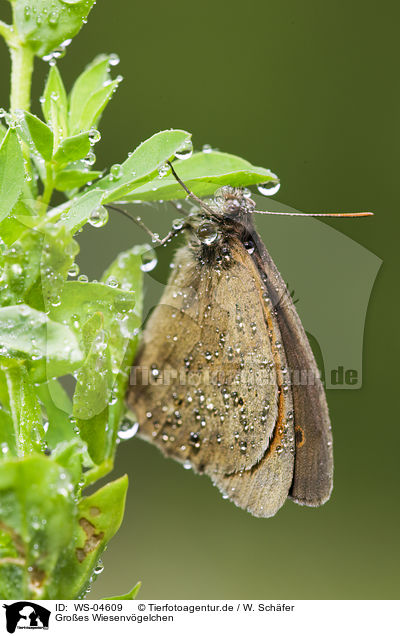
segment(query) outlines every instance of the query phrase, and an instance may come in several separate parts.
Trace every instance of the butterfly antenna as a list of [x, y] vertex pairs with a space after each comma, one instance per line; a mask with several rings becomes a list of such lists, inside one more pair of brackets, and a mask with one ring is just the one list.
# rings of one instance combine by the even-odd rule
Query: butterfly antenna
[[289, 216], [310, 217], [326, 217], [330, 218], [335, 217], [343, 217], [347, 218], [366, 217], [375, 215], [373, 212], [366, 212], [344, 213], [307, 213], [287, 212], [254, 210], [253, 212], [258, 214], [271, 215]]
[[150, 230], [143, 222], [140, 217], [134, 217], [130, 215], [127, 211], [121, 208], [108, 204], [107, 203], [104, 207], [111, 210], [116, 211], [128, 218], [145, 231], [151, 238], [152, 242], [162, 246], [179, 233], [179, 231], [185, 228], [187, 224], [183, 224], [179, 230], [171, 230], [162, 240]]
[[173, 175], [176, 180], [179, 184], [185, 191], [192, 200], [194, 201], [209, 214], [214, 215], [215, 211], [208, 206], [187, 187], [177, 174], [171, 162], [167, 162], [171, 169]]

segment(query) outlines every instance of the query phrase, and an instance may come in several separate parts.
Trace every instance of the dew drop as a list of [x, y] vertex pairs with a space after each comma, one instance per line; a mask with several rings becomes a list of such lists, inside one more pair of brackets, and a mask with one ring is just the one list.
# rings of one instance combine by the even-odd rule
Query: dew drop
[[258, 190], [262, 195], [267, 196], [272, 196], [276, 194], [279, 190], [280, 188], [280, 184], [279, 182], [277, 183], [273, 181], [267, 181], [267, 182], [260, 184], [257, 186]]
[[120, 164], [115, 164], [111, 166], [110, 171], [111, 180], [117, 180], [121, 177], [122, 169]]
[[80, 282], [87, 283], [89, 279], [87, 275], [83, 274], [80, 274], [78, 277], [78, 281]]
[[216, 226], [212, 223], [207, 221], [198, 226], [197, 233], [198, 237], [202, 243], [206, 245], [210, 245], [214, 243], [218, 239], [219, 235]]
[[99, 559], [98, 563], [97, 561], [97, 564], [94, 569], [94, 574], [97, 575], [101, 574], [104, 570], [104, 565], [102, 559]]
[[89, 132], [89, 140], [91, 145], [93, 145], [99, 142], [101, 138], [101, 132], [94, 128], [90, 128], [92, 129]]
[[246, 250], [249, 254], [253, 254], [255, 250], [255, 246], [253, 242], [254, 241], [248, 240], [250, 241], [245, 241], [243, 244]]
[[107, 278], [106, 283], [109, 287], [116, 288], [120, 287], [119, 286], [119, 283], [117, 279], [111, 276]]
[[96, 156], [94, 152], [90, 150], [83, 161], [85, 165], [90, 166], [94, 165], [96, 161]]
[[189, 158], [192, 156], [193, 152], [193, 147], [192, 142], [188, 139], [175, 153], [175, 157], [178, 159], [184, 160]]
[[179, 219], [175, 219], [172, 223], [172, 226], [174, 230], [181, 230], [184, 224], [184, 220], [180, 218], [177, 218]]
[[153, 270], [156, 266], [158, 261], [155, 251], [152, 249], [150, 249], [142, 255], [142, 263], [140, 267], [141, 271], [145, 272], [149, 272]]
[[162, 178], [167, 175], [170, 169], [169, 165], [166, 163], [162, 165], [161, 165], [158, 171], [158, 174], [159, 178]]
[[125, 418], [121, 424], [118, 431], [118, 438], [122, 440], [126, 440], [130, 439], [135, 436], [137, 432], [139, 427], [139, 423], [129, 420], [131, 419]]
[[54, 26], [58, 23], [59, 19], [59, 13], [56, 11], [51, 11], [48, 18], [48, 21], [50, 25]]
[[109, 217], [107, 209], [103, 206], [99, 206], [99, 207], [94, 209], [91, 213], [88, 220], [89, 224], [96, 228], [104, 226], [107, 222]]
[[120, 63], [120, 59], [118, 55], [114, 53], [109, 56], [109, 64], [112, 66], [116, 66]]
[[202, 152], [205, 153], [210, 153], [212, 152], [212, 148], [211, 145], [207, 144], [204, 144], [202, 147]]

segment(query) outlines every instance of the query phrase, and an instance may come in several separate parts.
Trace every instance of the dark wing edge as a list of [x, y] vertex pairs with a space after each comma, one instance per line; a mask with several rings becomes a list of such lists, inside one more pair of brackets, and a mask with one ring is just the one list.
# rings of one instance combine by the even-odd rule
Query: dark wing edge
[[252, 255], [258, 267], [267, 276], [266, 285], [268, 293], [277, 311], [277, 318], [282, 337], [282, 341], [293, 377], [294, 370], [296, 378], [306, 379], [306, 384], [292, 383], [296, 444], [294, 474], [289, 496], [299, 505], [318, 506], [329, 500], [333, 486], [333, 459], [331, 427], [325, 393], [313, 353], [305, 332], [285, 283], [257, 232], [249, 224], [249, 230], [258, 250]]

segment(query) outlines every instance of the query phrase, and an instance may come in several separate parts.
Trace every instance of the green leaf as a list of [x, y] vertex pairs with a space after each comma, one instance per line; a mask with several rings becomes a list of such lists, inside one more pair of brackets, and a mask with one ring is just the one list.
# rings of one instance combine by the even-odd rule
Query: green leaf
[[62, 140], [54, 156], [54, 160], [58, 163], [68, 163], [82, 159], [87, 155], [91, 148], [90, 138], [91, 136], [91, 131], [87, 131], [71, 137], [68, 137]]
[[142, 583], [138, 582], [129, 592], [123, 595], [111, 597], [106, 597], [102, 600], [134, 600], [137, 596], [137, 595], [140, 590]]
[[22, 455], [36, 451], [40, 452], [42, 449], [42, 440], [44, 433], [42, 417], [40, 406], [27, 370], [23, 364], [14, 364], [12, 360], [7, 367], [3, 361], [3, 370], [6, 377], [9, 399], [11, 413], [14, 426], [16, 445], [18, 455]]
[[121, 78], [112, 81], [111, 80], [90, 96], [90, 97], [82, 109], [79, 120], [79, 123], [75, 123], [74, 129], [75, 131], [82, 130], [87, 130], [97, 125], [101, 115], [106, 106], [119, 85]]
[[25, 200], [21, 198], [17, 202], [12, 209], [11, 213], [4, 219], [0, 223], [0, 238], [10, 247], [21, 235], [27, 231], [26, 224], [20, 221], [16, 216], [31, 216], [37, 214], [32, 206], [38, 202], [30, 200]]
[[7, 132], [7, 128], [2, 124], [0, 122], [0, 144], [1, 142], [5, 136]]
[[23, 138], [33, 152], [37, 151], [46, 161], [50, 161], [52, 157], [54, 138], [53, 132], [49, 126], [48, 126], [37, 117], [26, 111], [20, 111], [21, 115], [19, 119], [20, 129]]
[[76, 436], [71, 418], [72, 412], [72, 403], [67, 394], [59, 382], [53, 378], [44, 383], [39, 385], [36, 389], [37, 394], [46, 411], [48, 423], [48, 427], [45, 438], [50, 448], [54, 449], [58, 444], [75, 438]]
[[15, 21], [18, 33], [37, 55], [42, 57], [50, 54], [57, 48], [77, 34], [83, 25], [96, 0], [50, 0], [14, 0], [14, 9]]
[[7, 459], [0, 463], [0, 514], [2, 532], [0, 536], [0, 549], [3, 560], [0, 581], [0, 598], [5, 599], [18, 599], [62, 598], [59, 596], [50, 596], [46, 589], [48, 584], [53, 581], [53, 573], [63, 553], [70, 543], [76, 524], [76, 510], [73, 499], [73, 487], [68, 475], [63, 467], [43, 456], [33, 455], [15, 459]]
[[129, 380], [129, 371], [134, 359], [138, 343], [139, 329], [142, 323], [143, 275], [141, 268], [142, 262], [142, 255], [149, 251], [149, 246], [134, 246], [131, 250], [121, 253], [105, 272], [102, 281], [112, 279], [118, 281], [120, 287], [125, 290], [131, 290], [134, 294], [135, 304], [130, 311], [114, 313], [115, 318], [109, 325], [110, 335], [109, 342], [112, 364], [112, 371], [114, 376], [113, 387], [113, 396], [115, 400], [109, 407], [109, 447], [111, 456], [114, 450], [120, 421], [125, 409], [124, 397]]
[[103, 173], [100, 171], [79, 170], [71, 168], [56, 173], [55, 188], [60, 191], [66, 191], [81, 187], [97, 179]]
[[48, 310], [53, 306], [60, 302], [60, 295], [72, 264], [79, 251], [79, 245], [71, 236], [67, 229], [64, 225], [49, 225], [43, 227], [44, 238], [41, 259], [41, 289], [44, 308]]
[[126, 195], [143, 183], [152, 179], [158, 175], [158, 171], [165, 162], [172, 159], [177, 151], [190, 142], [191, 134], [182, 130], [168, 130], [157, 133], [139, 145], [127, 160], [121, 164], [117, 177], [111, 174], [98, 181], [95, 185], [96, 189], [100, 188], [106, 191], [104, 202], [111, 202], [122, 198], [126, 198]]
[[60, 442], [52, 453], [52, 460], [67, 470], [74, 485], [79, 487], [80, 491], [80, 483], [82, 479], [82, 466], [85, 461], [86, 465], [86, 454], [85, 446], [82, 441], [75, 436], [74, 439]]
[[[245, 160], [239, 157], [225, 153], [213, 151], [209, 153], [200, 152], [185, 160], [174, 161], [173, 165], [178, 175], [188, 188], [192, 190], [199, 197], [211, 196], [219, 186], [226, 185], [242, 187], [269, 181], [278, 182], [277, 177], [270, 170], [260, 167], [255, 167]], [[187, 194], [171, 174], [159, 179], [155, 179], [145, 184], [140, 186], [124, 197], [126, 201], [141, 200], [171, 200], [185, 198]]]
[[72, 133], [77, 133], [83, 128], [81, 125], [81, 115], [92, 96], [100, 90], [109, 79], [110, 56], [101, 55], [95, 58], [85, 69], [79, 76], [75, 82], [70, 95], [69, 101], [70, 105], [69, 110], [69, 128]]
[[68, 107], [67, 102], [67, 97], [64, 85], [60, 74], [56, 66], [51, 66], [41, 101], [43, 113], [47, 123], [51, 126], [54, 134], [55, 145], [56, 149], [60, 139], [67, 137], [68, 133], [67, 118]]
[[104, 192], [100, 190], [93, 190], [86, 193], [75, 201], [69, 211], [64, 214], [61, 221], [70, 232], [74, 233], [86, 223], [90, 216], [101, 204], [104, 194]]
[[[43, 246], [43, 236], [37, 232], [33, 231], [21, 235], [20, 239], [13, 243], [6, 253], [2, 269], [2, 277], [3, 287], [0, 297], [0, 305], [13, 305], [21, 302], [40, 276], [40, 264], [42, 256]], [[35, 217], [26, 216], [25, 219], [32, 219]]]
[[15, 130], [9, 129], [0, 146], [0, 221], [2, 221], [11, 211], [20, 196], [24, 182], [24, 162], [21, 147]]
[[46, 314], [23, 304], [0, 308], [0, 345], [3, 349], [3, 355], [10, 356], [16, 356], [20, 358], [29, 360], [31, 366], [36, 372], [35, 379], [44, 381], [49, 377], [54, 377], [68, 373], [80, 366], [83, 356], [76, 336], [68, 326], [50, 320]]
[[78, 372], [76, 386], [73, 398], [73, 414], [76, 419], [76, 423], [79, 428], [81, 437], [87, 444], [88, 451], [90, 456], [96, 464], [101, 464], [105, 457], [107, 436], [108, 410], [108, 404], [110, 400], [111, 384], [110, 359], [109, 351], [107, 347], [107, 334], [103, 329], [103, 318], [101, 313], [97, 312], [84, 323], [82, 329], [82, 337], [86, 358], [84, 363]]
[[[132, 310], [137, 299], [137, 295], [130, 291], [112, 287], [103, 283], [92, 282], [88, 283], [77, 281], [67, 281], [64, 287], [61, 297], [61, 303], [57, 306], [52, 307], [49, 314], [52, 320], [66, 322], [80, 334], [83, 324], [87, 317], [97, 312], [101, 312], [104, 322], [105, 329], [110, 329], [112, 322], [116, 319], [118, 314], [121, 314], [121, 318], [128, 315]], [[137, 292], [140, 298], [141, 291]], [[134, 277], [135, 273], [131, 275]]]
[[52, 579], [53, 587], [48, 590], [49, 598], [61, 598], [65, 599], [80, 598], [85, 593], [94, 568], [107, 544], [117, 531], [122, 521], [128, 484], [128, 479], [126, 475], [119, 479], [109, 483], [88, 497], [83, 499], [78, 506], [78, 524], [73, 543], [61, 559]]
[[10, 413], [6, 409], [4, 405], [0, 405], [0, 443], [3, 454], [11, 453], [11, 455], [16, 455], [16, 441], [15, 430], [12, 418]]

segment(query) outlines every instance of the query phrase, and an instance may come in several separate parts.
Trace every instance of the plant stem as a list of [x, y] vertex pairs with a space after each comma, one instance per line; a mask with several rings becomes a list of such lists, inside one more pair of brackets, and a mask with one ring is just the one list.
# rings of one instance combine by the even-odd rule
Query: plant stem
[[[34, 59], [34, 55], [31, 49], [25, 46], [15, 39], [8, 41], [11, 59], [11, 77], [10, 110], [11, 113], [18, 109], [26, 110], [30, 111], [30, 103], [31, 87]], [[22, 143], [22, 150], [25, 161], [25, 169], [28, 176], [33, 179], [32, 167], [29, 150], [25, 143]]]
[[44, 191], [41, 198], [43, 205], [44, 203], [47, 207], [50, 202], [54, 187], [54, 174], [52, 165], [46, 162], [46, 178]]
[[11, 83], [10, 108], [11, 112], [17, 109], [30, 110], [30, 104], [31, 82], [33, 69], [34, 55], [31, 49], [19, 43], [11, 43], [10, 50], [12, 66], [11, 73]]
[[101, 463], [102, 464], [97, 465], [90, 470], [85, 473], [83, 479], [84, 477], [84, 488], [88, 487], [88, 486], [107, 474], [113, 469], [114, 465], [112, 459], [107, 459]]

